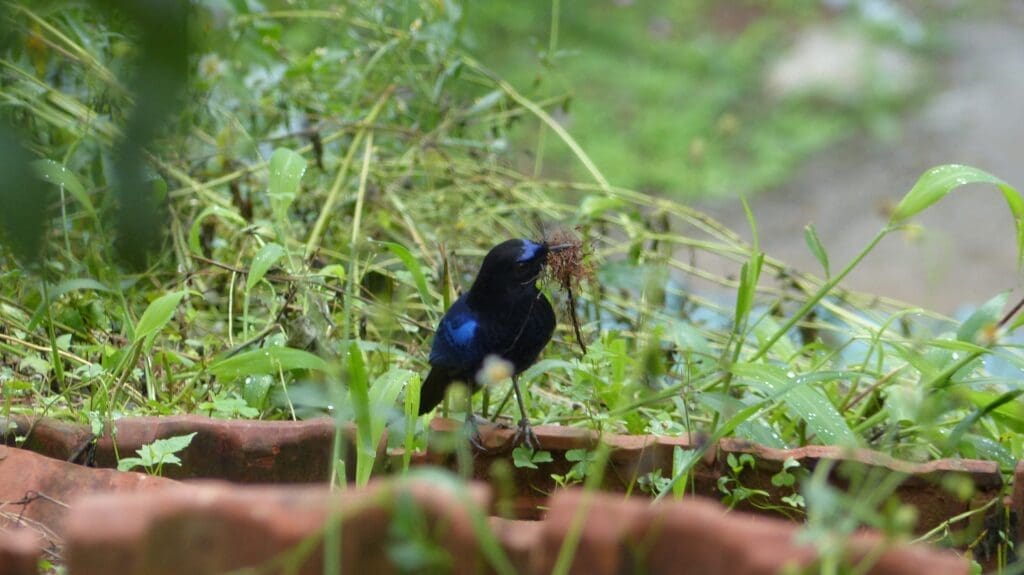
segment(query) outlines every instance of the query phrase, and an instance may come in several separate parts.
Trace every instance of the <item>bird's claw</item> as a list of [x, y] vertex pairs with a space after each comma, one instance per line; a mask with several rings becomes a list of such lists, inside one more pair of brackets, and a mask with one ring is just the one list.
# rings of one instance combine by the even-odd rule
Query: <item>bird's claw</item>
[[473, 449], [479, 452], [488, 452], [487, 448], [483, 444], [482, 437], [479, 430], [478, 421], [478, 417], [474, 414], [472, 414], [465, 419], [465, 431], [468, 440]]
[[513, 438], [513, 445], [525, 445], [534, 451], [540, 450], [540, 443], [527, 418], [522, 418], [519, 421], [516, 433]]

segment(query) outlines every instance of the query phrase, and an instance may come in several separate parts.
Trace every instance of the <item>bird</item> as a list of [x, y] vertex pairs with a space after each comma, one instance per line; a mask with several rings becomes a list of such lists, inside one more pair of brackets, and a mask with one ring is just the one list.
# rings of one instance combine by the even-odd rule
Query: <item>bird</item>
[[[427, 414], [443, 400], [447, 389], [455, 382], [465, 383], [473, 393], [481, 387], [478, 375], [487, 363], [495, 357], [511, 364], [511, 377], [520, 415], [514, 444], [524, 443], [533, 450], [540, 447], [526, 413], [518, 380], [519, 374], [532, 365], [549, 342], [556, 326], [556, 316], [550, 303], [537, 284], [545, 268], [549, 254], [570, 248], [571, 244], [550, 245], [543, 241], [537, 242], [526, 239], [510, 239], [493, 247], [486, 255], [471, 287], [456, 300], [442, 317], [436, 329], [429, 357], [430, 370], [421, 387], [419, 415]], [[469, 394], [467, 398], [468, 405], [466, 423], [473, 446], [482, 449]]]

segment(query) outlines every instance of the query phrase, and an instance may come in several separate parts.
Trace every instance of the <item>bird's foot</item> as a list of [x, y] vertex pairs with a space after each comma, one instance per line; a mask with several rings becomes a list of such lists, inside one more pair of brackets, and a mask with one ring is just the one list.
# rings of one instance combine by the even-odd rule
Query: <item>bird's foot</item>
[[532, 428], [528, 419], [525, 417], [519, 420], [517, 430], [513, 438], [513, 445], [523, 444], [535, 451], [540, 449], [540, 443]]

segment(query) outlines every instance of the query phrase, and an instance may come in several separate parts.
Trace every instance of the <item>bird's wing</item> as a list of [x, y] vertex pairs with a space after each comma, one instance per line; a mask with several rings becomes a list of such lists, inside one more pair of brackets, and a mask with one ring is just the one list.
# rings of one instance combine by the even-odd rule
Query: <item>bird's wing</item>
[[482, 335], [476, 314], [460, 299], [451, 308], [442, 319], [436, 332], [429, 360], [432, 365], [442, 365], [465, 370], [473, 368], [477, 362], [482, 361], [481, 352], [483, 347], [480, 339]]

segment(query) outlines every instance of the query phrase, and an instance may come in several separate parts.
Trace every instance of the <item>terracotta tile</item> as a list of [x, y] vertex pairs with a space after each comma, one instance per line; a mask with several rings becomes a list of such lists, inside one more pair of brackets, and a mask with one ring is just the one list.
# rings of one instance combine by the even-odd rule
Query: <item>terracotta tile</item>
[[[195, 416], [156, 418], [125, 418], [117, 421], [117, 440], [121, 455], [132, 455], [135, 449], [156, 439], [197, 431], [192, 446], [181, 454], [183, 467], [166, 467], [168, 476], [222, 478], [238, 482], [264, 482], [287, 483], [324, 481], [329, 473], [329, 454], [335, 428], [328, 419], [293, 422], [227, 421]], [[835, 459], [910, 474], [897, 491], [903, 501], [915, 505], [919, 512], [918, 533], [926, 531], [966, 511], [980, 507], [1000, 495], [1002, 479], [994, 462], [948, 459], [919, 464], [900, 461], [874, 451], [813, 445], [791, 450], [773, 449], [730, 437], [708, 451], [691, 473], [690, 493], [719, 498], [718, 479], [730, 472], [725, 461], [728, 454], [750, 453], [758, 460], [755, 469], [742, 471], [743, 486], [783, 496], [770, 480], [787, 458], [794, 457], [804, 469], [813, 469], [820, 461]], [[516, 468], [511, 463], [513, 429], [499, 426], [484, 426], [481, 430], [486, 452], [476, 453], [470, 463], [473, 477], [490, 481], [497, 495], [492, 513], [536, 520], [544, 515], [548, 496], [559, 488], [552, 475], [565, 475], [574, 465], [565, 459], [567, 450], [595, 447], [599, 438], [590, 430], [557, 426], [539, 426], [535, 428], [543, 448], [551, 453], [553, 461], [538, 464], [538, 469]], [[614, 448], [602, 488], [611, 491], [639, 493], [635, 484], [648, 473], [659, 472], [663, 478], [671, 475], [674, 448], [691, 449], [699, 446], [700, 438], [605, 435], [604, 440]], [[16, 420], [20, 434], [34, 426], [28, 446], [56, 457], [66, 457], [82, 449], [90, 435], [84, 427], [44, 419], [35, 422], [22, 418]], [[438, 448], [445, 441], [463, 441], [460, 421], [436, 419], [430, 423], [432, 438], [429, 452], [412, 454], [413, 465], [435, 464], [458, 469], [457, 457]], [[940, 486], [951, 474], [969, 478], [975, 487], [975, 496], [965, 502]], [[999, 514], [994, 508], [989, 517], [954, 526], [954, 534], [967, 542]], [[115, 465], [113, 445], [108, 432], [95, 448], [94, 463], [104, 466]], [[402, 450], [385, 453], [383, 441], [378, 454], [379, 468], [400, 469]], [[830, 479], [842, 488], [845, 483], [841, 467]], [[1013, 501], [1016, 509], [1024, 511], [1024, 496], [1018, 492]], [[347, 476], [353, 477], [355, 458], [348, 458]], [[350, 444], [354, 433], [351, 427], [345, 431]], [[748, 503], [740, 503], [740, 509], [753, 509]]]
[[[302, 483], [327, 481], [330, 473], [330, 460], [335, 428], [331, 419], [323, 418], [301, 421], [220, 420], [202, 416], [183, 415], [159, 417], [131, 417], [115, 420], [117, 451], [110, 430], [106, 429], [102, 438], [97, 442], [91, 463], [99, 467], [116, 467], [118, 452], [122, 457], [134, 455], [137, 449], [156, 440], [196, 432], [196, 436], [188, 449], [179, 454], [182, 466], [169, 466], [164, 469], [166, 476], [174, 478], [219, 478], [244, 483]], [[36, 420], [14, 417], [18, 434], [23, 435], [32, 430], [25, 448], [53, 457], [66, 460], [88, 444], [91, 434], [85, 426], [69, 424], [45, 418]], [[354, 450], [354, 426], [348, 426], [345, 431], [348, 453]], [[351, 456], [346, 470], [349, 477], [355, 477], [355, 458]], [[381, 442], [378, 460], [383, 467], [386, 436]]]
[[[782, 467], [782, 463], [791, 456], [806, 470], [813, 470], [822, 461], [840, 461], [832, 470], [829, 480], [844, 490], [847, 486], [846, 477], [854, 467], [863, 470], [874, 468], [906, 474], [906, 478], [895, 491], [901, 501], [914, 506], [918, 512], [918, 519], [915, 529], [916, 533], [924, 533], [965, 512], [982, 507], [995, 498], [1001, 497], [1003, 483], [997, 462], [960, 459], [945, 459], [922, 463], [905, 462], [876, 451], [830, 446], [815, 445], [786, 450], [775, 449], [732, 438], [719, 441], [718, 467], [721, 475], [728, 475], [730, 471], [726, 462], [728, 455], [748, 453], [755, 457], [757, 463], [753, 469], [743, 469], [740, 478], [745, 487], [776, 493], [780, 490], [771, 484], [771, 479]], [[974, 495], [965, 501], [942, 486], [954, 476], [969, 480], [974, 487]], [[981, 532], [981, 526], [962, 522], [952, 526], [954, 531], [964, 531], [954, 537], [966, 542]], [[756, 510], [751, 506], [742, 503], [739, 508], [746, 510]]]
[[0, 520], [0, 575], [36, 575], [38, 571], [37, 566], [41, 553], [40, 542], [38, 534], [26, 528], [20, 529], [4, 526]]
[[104, 469], [93, 469], [60, 461], [20, 449], [0, 446], [0, 513], [0, 527], [5, 529], [22, 528], [35, 534], [40, 545], [53, 552], [59, 552], [62, 545], [62, 536], [65, 518], [70, 508], [79, 497], [90, 493], [105, 492], [147, 491], [178, 485], [175, 481], [136, 473], [126, 473]]
[[490, 528], [501, 543], [504, 550], [516, 572], [522, 574], [533, 573], [533, 563], [535, 554], [540, 545], [544, 526], [542, 522], [507, 519], [492, 517], [489, 521]]
[[[814, 549], [796, 542], [797, 527], [785, 521], [741, 513], [728, 513], [717, 503], [698, 498], [655, 505], [602, 493], [586, 495], [577, 489], [559, 493], [553, 498], [534, 572], [548, 573], [554, 566], [566, 534], [575, 522], [583, 528], [570, 573], [601, 575], [634, 572], [657, 574], [691, 573], [696, 574], [764, 575], [777, 573], [786, 566], [810, 566], [815, 558]], [[969, 571], [967, 563], [953, 554], [922, 547], [887, 549], [868, 572], [876, 575], [965, 574]], [[847, 545], [852, 557], [864, 557], [884, 543], [876, 534], [854, 537]], [[592, 497], [586, 515], [577, 514], [586, 497]]]
[[[332, 493], [324, 487], [248, 487], [195, 483], [186, 490], [167, 490], [154, 497], [141, 494], [113, 496], [97, 495], [80, 502], [73, 511], [67, 525], [69, 575], [107, 574], [115, 571], [124, 575], [213, 574], [249, 566], [273, 567], [270, 572], [281, 572], [281, 561], [290, 560], [299, 573], [322, 574], [324, 553], [320, 537], [325, 521], [335, 512], [345, 516], [341, 529], [341, 564], [345, 573], [396, 573], [390, 550], [415, 541], [412, 536], [394, 532], [397, 516], [416, 533], [421, 525], [424, 536], [439, 543], [445, 551], [443, 570], [454, 573], [477, 573], [483, 562], [469, 505], [486, 510], [489, 495], [483, 485], [443, 487], [450, 480], [375, 482], [365, 490], [344, 489]], [[422, 511], [415, 513], [406, 498]], [[304, 543], [310, 545], [303, 551], [296, 547]]]
[[[32, 418], [21, 416], [14, 416], [8, 421], [14, 424], [13, 429], [8, 428], [6, 419], [0, 417], [0, 435], [7, 446], [15, 446], [57, 459], [66, 460], [70, 459], [78, 447], [85, 445], [91, 436], [89, 429], [85, 426], [46, 418]], [[20, 445], [16, 443], [16, 436], [27, 437], [26, 441]]]

